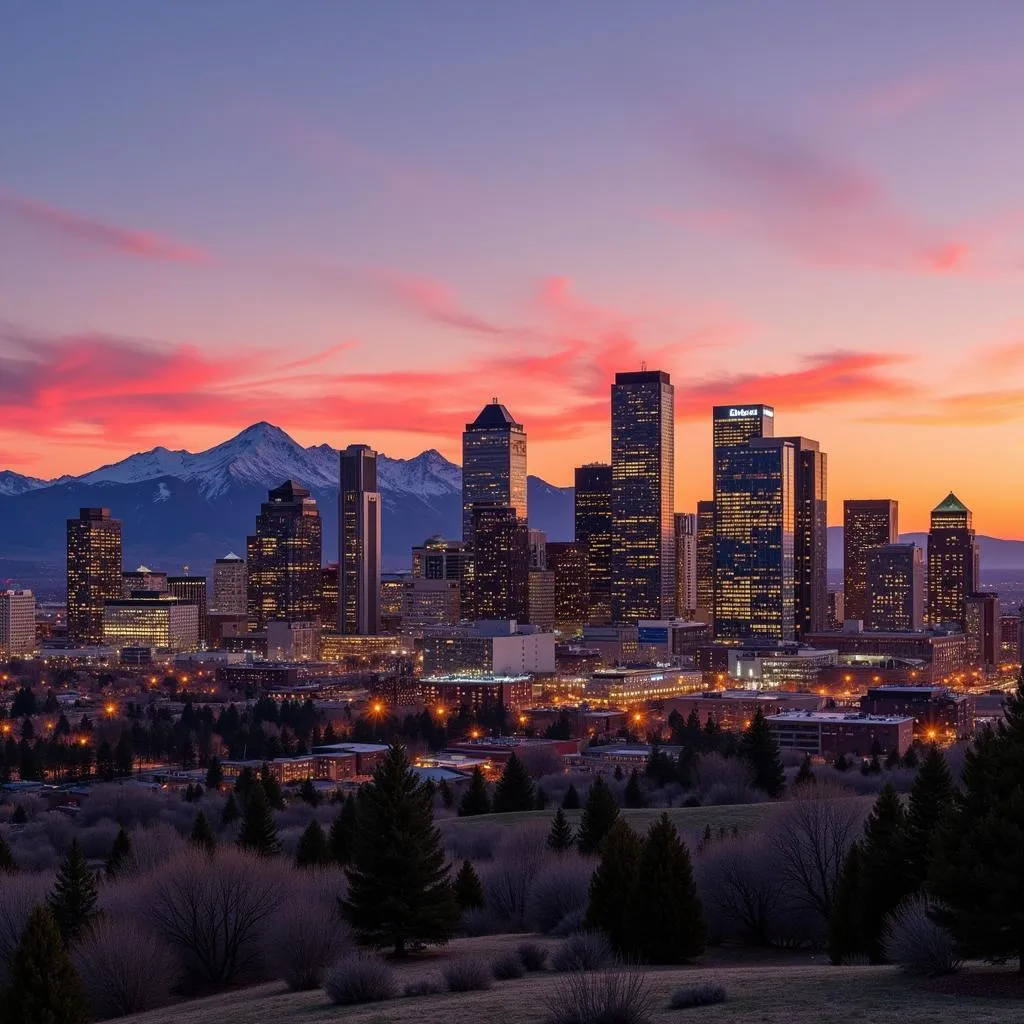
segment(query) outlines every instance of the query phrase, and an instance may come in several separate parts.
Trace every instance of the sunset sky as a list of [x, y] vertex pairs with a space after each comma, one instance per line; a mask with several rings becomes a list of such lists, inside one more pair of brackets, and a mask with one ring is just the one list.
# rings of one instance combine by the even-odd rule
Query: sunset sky
[[1020, 470], [1024, 451], [1024, 5], [1016, 2], [683, 2], [387, 2], [204, 2], [0, 3], [0, 467], [42, 477], [83, 471], [154, 445], [203, 449], [264, 418], [305, 444], [367, 442], [394, 457], [433, 447], [459, 461], [461, 428], [494, 395], [527, 425], [530, 470], [555, 484], [571, 484], [573, 465], [609, 457], [609, 385], [616, 370], [667, 369], [677, 387], [677, 503], [687, 509], [710, 494], [710, 408], [715, 401], [774, 403], [778, 432], [816, 437], [829, 454], [830, 521], [841, 522], [843, 497], [898, 497], [903, 530], [925, 528], [928, 510], [952, 488], [974, 511], [978, 532], [1022, 538]]

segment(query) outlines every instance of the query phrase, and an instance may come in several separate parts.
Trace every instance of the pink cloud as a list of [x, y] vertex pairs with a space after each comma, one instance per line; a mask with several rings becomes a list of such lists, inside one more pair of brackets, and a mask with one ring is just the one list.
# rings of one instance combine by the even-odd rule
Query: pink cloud
[[194, 264], [211, 262], [209, 255], [198, 249], [173, 242], [150, 233], [120, 227], [104, 223], [4, 190], [0, 190], [0, 215], [19, 220], [29, 226], [58, 238], [124, 255], [147, 260]]

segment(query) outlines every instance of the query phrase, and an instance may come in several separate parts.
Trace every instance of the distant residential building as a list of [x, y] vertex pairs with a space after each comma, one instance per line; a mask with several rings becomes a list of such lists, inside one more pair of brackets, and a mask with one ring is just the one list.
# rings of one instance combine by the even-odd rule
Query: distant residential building
[[979, 592], [968, 595], [965, 601], [965, 632], [967, 639], [967, 657], [970, 665], [992, 670], [1000, 663], [1001, 628], [999, 598], [998, 594], [993, 592]]
[[964, 630], [966, 624], [966, 603], [969, 596], [977, 591], [980, 571], [979, 550], [974, 531], [971, 511], [951, 492], [946, 498], [932, 510], [927, 553], [927, 621], [933, 628], [953, 624]]
[[593, 463], [576, 468], [574, 497], [575, 541], [586, 546], [588, 562], [588, 624], [603, 625], [611, 622], [612, 481], [612, 468], [609, 464]]
[[182, 576], [167, 576], [167, 592], [184, 603], [190, 603], [196, 605], [198, 620], [198, 641], [200, 646], [205, 646], [207, 642], [207, 580], [205, 576], [198, 576], [180, 575]]
[[131, 598], [135, 592], [168, 592], [168, 578], [167, 573], [153, 570], [144, 565], [140, 565], [136, 570], [122, 572], [122, 597]]
[[212, 611], [221, 615], [244, 615], [248, 613], [247, 600], [247, 569], [245, 559], [232, 552], [215, 561], [213, 573], [213, 594]]
[[765, 717], [787, 711], [818, 711], [824, 706], [825, 698], [814, 694], [752, 689], [707, 691], [673, 699], [665, 704], [666, 717], [675, 711], [685, 721], [689, 719], [691, 713], [695, 714], [702, 727], [710, 720], [726, 731], [741, 731], [748, 727], [758, 708]]
[[845, 595], [843, 591], [830, 591], [828, 597], [829, 601], [828, 624], [828, 629], [832, 630], [841, 628], [845, 620]]
[[555, 625], [555, 574], [551, 570], [535, 568], [528, 572], [528, 620], [530, 624], [546, 632], [553, 632]]
[[462, 492], [463, 496], [463, 539], [473, 545], [475, 532], [474, 509], [478, 506], [506, 506], [513, 509], [517, 517], [525, 523], [527, 519], [527, 436], [523, 426], [496, 399], [483, 409], [473, 422], [467, 423], [463, 438]]
[[554, 577], [554, 624], [557, 629], [564, 633], [575, 633], [587, 624], [589, 615], [589, 598], [590, 594], [588, 565], [589, 553], [585, 544], [577, 542], [551, 542], [545, 546], [548, 566]]
[[30, 589], [9, 589], [0, 591], [0, 658], [11, 658], [29, 654], [36, 650], [35, 597]]
[[148, 648], [170, 652], [194, 651], [199, 645], [199, 612], [196, 604], [184, 601], [170, 594], [141, 592], [134, 597], [113, 599], [105, 603], [103, 613], [103, 643], [116, 648]]
[[898, 540], [898, 502], [889, 499], [844, 500], [844, 619], [863, 621], [867, 620], [869, 599], [868, 582], [868, 551], [878, 547], [897, 544]]
[[81, 645], [97, 645], [103, 643], [103, 624], [104, 602], [123, 597], [122, 578], [122, 522], [112, 518], [109, 508], [82, 508], [78, 519], [68, 519], [67, 524], [67, 634], [70, 642]]
[[381, 631], [380, 589], [381, 585], [381, 498], [377, 483], [377, 453], [367, 445], [353, 444], [340, 453], [339, 490], [339, 607], [338, 632], [348, 635], [373, 635]]
[[832, 758], [840, 754], [866, 757], [878, 749], [884, 755], [894, 751], [902, 757], [913, 743], [913, 717], [896, 715], [890, 716], [863, 715], [838, 712], [787, 711], [767, 718], [768, 725], [780, 749], [797, 751]]
[[868, 549], [866, 553], [867, 571], [867, 600], [864, 619], [864, 629], [890, 632], [913, 632], [923, 628], [924, 594], [924, 552], [914, 544], [886, 544]]
[[675, 616], [684, 619], [696, 618], [698, 577], [697, 566], [697, 515], [693, 513], [676, 513], [674, 517], [675, 530], [676, 580]]
[[512, 506], [478, 506], [473, 509], [474, 559], [474, 616], [478, 619], [513, 619], [523, 622], [529, 622], [529, 544], [527, 524]]
[[257, 518], [256, 534], [247, 538], [248, 570], [247, 599], [250, 628], [254, 631], [264, 630], [268, 621], [276, 619], [286, 621], [308, 621], [317, 617], [320, 609], [320, 587], [322, 536], [321, 520], [317, 503], [308, 490], [294, 481], [287, 481], [279, 487], [272, 489]]

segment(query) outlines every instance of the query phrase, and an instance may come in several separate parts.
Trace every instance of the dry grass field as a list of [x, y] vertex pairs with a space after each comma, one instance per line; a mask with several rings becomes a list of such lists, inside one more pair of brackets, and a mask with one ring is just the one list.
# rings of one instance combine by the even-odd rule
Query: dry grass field
[[[890, 967], [835, 967], [803, 957], [753, 954], [743, 965], [710, 955], [694, 967], [651, 969], [646, 976], [657, 1007], [653, 1021], [699, 1024], [956, 1024], [967, 1018], [973, 1024], [1011, 1024], [1024, 1021], [1024, 1000], [990, 999], [941, 995]], [[544, 1024], [550, 999], [557, 998], [561, 976], [547, 972], [494, 984], [489, 991], [407, 998], [355, 1007], [333, 1007], [322, 992], [289, 993], [279, 984], [264, 985], [127, 1018], [129, 1024], [317, 1024], [339, 1021], [358, 1024]], [[441, 964], [453, 956], [492, 956], [515, 947], [527, 937], [518, 935], [456, 940], [445, 951], [395, 967], [399, 989], [411, 980], [439, 976]], [[667, 1010], [668, 995], [679, 985], [711, 980], [726, 987], [727, 1002], [715, 1006], [678, 1011]]]

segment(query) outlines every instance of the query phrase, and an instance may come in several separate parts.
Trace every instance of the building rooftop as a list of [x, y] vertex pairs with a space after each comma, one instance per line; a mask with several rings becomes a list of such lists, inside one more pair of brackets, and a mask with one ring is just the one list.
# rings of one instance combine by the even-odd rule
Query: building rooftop
[[943, 501], [931, 511], [935, 512], [966, 513], [970, 511], [957, 497], [952, 490]]
[[802, 711], [792, 710], [766, 717], [769, 723], [806, 722], [824, 724], [835, 724], [841, 722], [845, 722], [869, 724], [897, 724], [915, 721], [912, 715], [866, 715], [853, 712]]
[[473, 422], [466, 424], [466, 430], [513, 429], [522, 430], [522, 425], [513, 418], [505, 406], [496, 399], [484, 407]]

